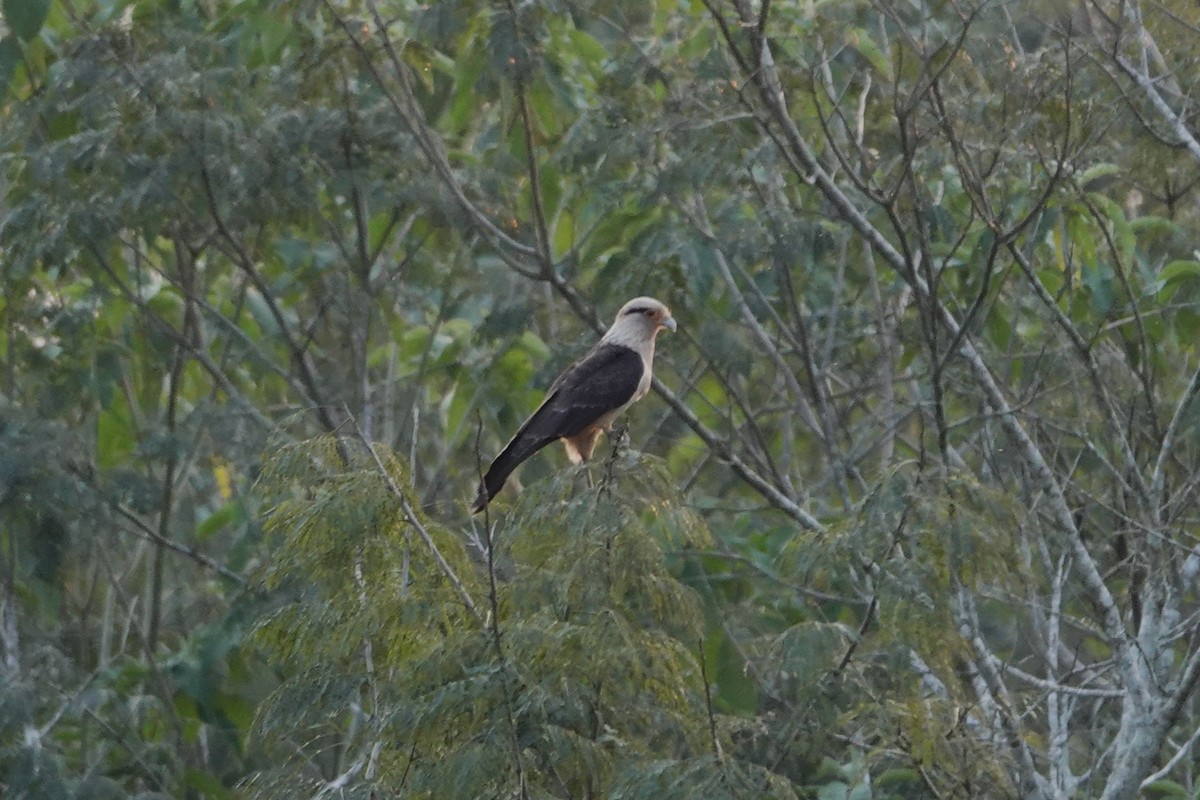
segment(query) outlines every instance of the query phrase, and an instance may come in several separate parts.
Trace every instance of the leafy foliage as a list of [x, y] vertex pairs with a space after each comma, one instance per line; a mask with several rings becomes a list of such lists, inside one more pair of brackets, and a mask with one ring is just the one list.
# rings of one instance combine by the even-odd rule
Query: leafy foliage
[[[770, 3], [736, 0], [689, 3], [348, 0], [6, 0], [0, 7], [0, 581], [0, 791], [5, 797], [234, 796], [1102, 797], [1195, 796], [1197, 514], [1197, 242], [1196, 29], [1188, 2]], [[482, 522], [465, 518], [475, 474], [623, 300], [652, 293], [673, 305], [682, 333], [659, 343], [657, 392], [629, 414], [631, 450], [612, 453], [583, 478], [547, 453], [529, 461]]]

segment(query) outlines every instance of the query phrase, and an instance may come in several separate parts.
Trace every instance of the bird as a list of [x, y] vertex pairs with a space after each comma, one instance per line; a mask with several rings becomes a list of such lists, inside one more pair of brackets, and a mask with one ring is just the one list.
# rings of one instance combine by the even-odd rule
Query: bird
[[544, 400], [491, 463], [482, 479], [471, 512], [480, 513], [501, 489], [510, 475], [520, 464], [550, 443], [562, 439], [570, 462], [579, 465], [590, 458], [601, 432], [609, 430], [615, 418], [647, 393], [651, 384], [656, 335], [662, 330], [676, 331], [677, 323], [666, 305], [652, 297], [638, 297], [624, 303], [612, 324], [593, 348], [558, 377], [551, 386]]

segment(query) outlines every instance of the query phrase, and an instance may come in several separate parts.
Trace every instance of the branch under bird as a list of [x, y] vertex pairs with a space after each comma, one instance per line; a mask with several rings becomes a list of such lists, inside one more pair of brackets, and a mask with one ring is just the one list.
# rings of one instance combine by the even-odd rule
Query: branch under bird
[[522, 462], [553, 441], [562, 439], [570, 462], [577, 464], [589, 460], [601, 432], [609, 430], [615, 418], [648, 392], [651, 382], [656, 335], [661, 329], [676, 331], [676, 323], [668, 307], [651, 297], [639, 297], [627, 302], [621, 309], [612, 325], [595, 346], [556, 379], [544, 400], [490, 465], [479, 487], [471, 512], [479, 513], [501, 489], [510, 475]]

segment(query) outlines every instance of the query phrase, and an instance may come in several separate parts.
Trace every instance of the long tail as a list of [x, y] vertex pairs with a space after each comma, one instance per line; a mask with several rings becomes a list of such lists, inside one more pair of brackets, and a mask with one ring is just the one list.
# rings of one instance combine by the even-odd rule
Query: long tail
[[525, 429], [517, 434], [494, 460], [489, 467], [479, 487], [477, 495], [471, 509], [472, 514], [479, 513], [502, 488], [510, 475], [522, 462], [559, 437], [536, 436]]

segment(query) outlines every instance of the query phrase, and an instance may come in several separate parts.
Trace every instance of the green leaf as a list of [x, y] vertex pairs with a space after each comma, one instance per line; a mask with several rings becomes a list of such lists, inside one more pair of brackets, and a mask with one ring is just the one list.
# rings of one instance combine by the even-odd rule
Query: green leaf
[[849, 787], [843, 782], [837, 781], [832, 783], [826, 784], [819, 789], [817, 795], [818, 800], [847, 800]]
[[991, 341], [995, 342], [1001, 348], [1008, 348], [1012, 340], [1013, 327], [1010, 319], [1006, 314], [992, 313], [987, 315], [983, 326]]
[[576, 232], [575, 217], [568, 211], [564, 210], [556, 216], [553, 233], [553, 249], [556, 256], [569, 252], [576, 242]]
[[1148, 295], [1157, 294], [1160, 301], [1170, 300], [1173, 295], [1182, 288], [1194, 284], [1200, 276], [1200, 261], [1186, 260], [1176, 260], [1167, 263], [1160, 271], [1156, 279], [1149, 283], [1146, 289]]
[[1186, 260], [1174, 260], [1165, 265], [1159, 274], [1159, 280], [1164, 284], [1177, 280], [1195, 279], [1200, 276], [1200, 261]]
[[1099, 237], [1088, 214], [1079, 205], [1070, 208], [1065, 216], [1066, 224], [1067, 246], [1076, 252], [1078, 261], [1085, 270], [1097, 262], [1096, 241]]
[[718, 704], [732, 712], [749, 716], [758, 709], [758, 693], [752, 679], [747, 675], [745, 663], [735, 646], [724, 636], [720, 636], [712, 647], [713, 642], [705, 641], [705, 656], [711, 663], [710, 674], [714, 684], [714, 697]]
[[881, 76], [890, 77], [891, 73], [891, 65], [888, 59], [867, 31], [861, 28], [856, 28], [847, 32], [846, 37], [847, 44], [856, 49], [871, 65]]
[[1099, 263], [1093, 268], [1083, 270], [1083, 283], [1088, 289], [1090, 294], [1092, 310], [1101, 317], [1105, 316], [1111, 311], [1116, 300], [1112, 270], [1107, 264]]
[[871, 800], [872, 793], [870, 784], [865, 782], [860, 782], [848, 793], [847, 800]]
[[252, 317], [262, 331], [271, 336], [276, 336], [280, 334], [281, 330], [276, 319], [263, 295], [255, 289], [250, 289], [246, 295], [246, 303]]
[[0, 99], [5, 96], [17, 68], [20, 64], [22, 55], [20, 45], [14, 36], [9, 36], [0, 41]]
[[1119, 174], [1125, 170], [1118, 165], [1110, 163], [1100, 163], [1087, 168], [1079, 177], [1079, 183], [1087, 189], [1091, 189], [1091, 183], [1100, 179], [1109, 177]]
[[1144, 787], [1143, 792], [1147, 798], [1182, 798], [1186, 800], [1189, 796], [1185, 787], [1173, 781], [1167, 780], [1158, 780]]
[[235, 500], [219, 508], [197, 525], [195, 533], [196, 539], [201, 541], [210, 537], [215, 533], [240, 521], [243, 516], [243, 508], [241, 502]]
[[1126, 215], [1121, 207], [1111, 199], [1101, 194], [1091, 193], [1089, 196], [1096, 208], [1103, 213], [1110, 223], [1113, 241], [1122, 259], [1128, 259], [1132, 258], [1136, 244], [1136, 237]]
[[197, 791], [203, 797], [223, 799], [232, 796], [229, 790], [225, 788], [217, 777], [208, 772], [193, 768], [186, 768], [184, 774], [184, 781], [188, 788]]
[[475, 88], [487, 65], [484, 50], [474, 50], [459, 59], [455, 77], [456, 90], [453, 101], [448, 107], [442, 123], [449, 130], [459, 132], [466, 129], [480, 112], [476, 100]]
[[1182, 234], [1181, 228], [1176, 222], [1159, 216], [1142, 216], [1130, 221], [1130, 224], [1136, 234], [1151, 237], [1167, 237]]
[[24, 40], [29, 40], [35, 37], [41, 29], [47, 18], [50, 8], [50, 0], [3, 0], [3, 11], [5, 20], [11, 31]]
[[102, 468], [115, 466], [127, 458], [137, 440], [135, 431], [128, 410], [128, 406], [123, 403], [114, 403], [99, 413], [96, 422], [96, 452], [98, 465]]
[[1187, 344], [1194, 342], [1200, 335], [1200, 315], [1186, 308], [1182, 308], [1176, 315], [1176, 326], [1179, 340]]
[[312, 244], [305, 240], [286, 237], [281, 237], [275, 244], [276, 253], [286, 266], [291, 270], [295, 270], [307, 264], [311, 258], [313, 251]]
[[885, 771], [876, 778], [874, 783], [877, 788], [888, 788], [894, 786], [902, 786], [907, 784], [911, 784], [915, 785], [920, 783], [921, 779], [920, 773], [916, 769], [908, 768], [894, 768]]
[[567, 34], [574, 50], [574, 54], [587, 64], [590, 69], [596, 70], [601, 68], [608, 57], [608, 52], [596, 39], [587, 33], [576, 29], [571, 29]]

